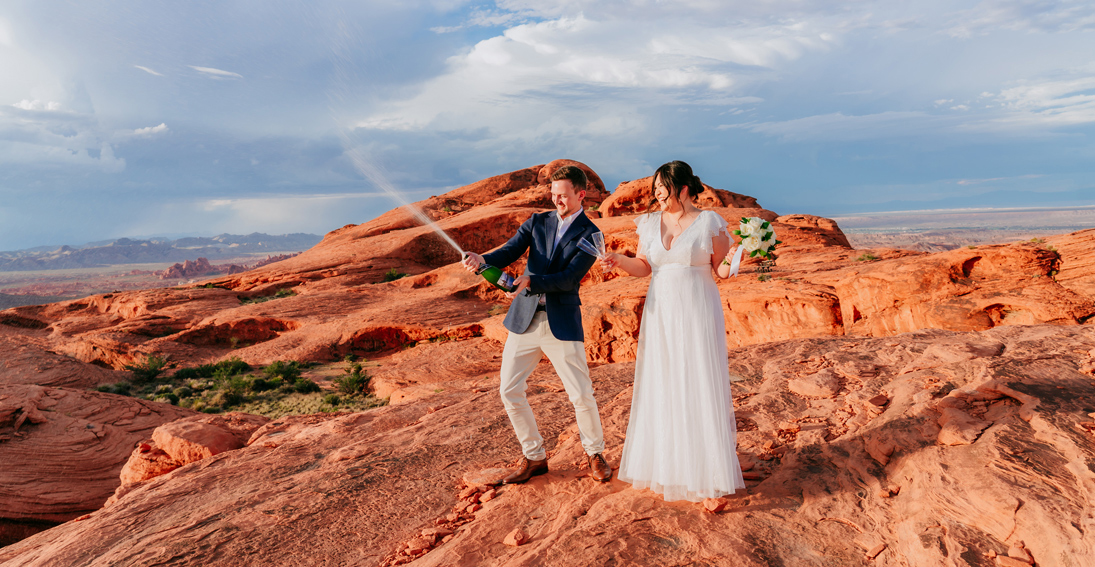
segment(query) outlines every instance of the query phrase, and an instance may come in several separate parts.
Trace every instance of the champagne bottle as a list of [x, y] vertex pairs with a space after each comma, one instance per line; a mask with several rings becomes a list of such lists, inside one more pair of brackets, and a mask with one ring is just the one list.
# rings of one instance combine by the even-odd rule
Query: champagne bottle
[[498, 268], [485, 263], [483, 263], [475, 273], [482, 276], [488, 282], [505, 292], [509, 293], [515, 290], [514, 280], [509, 274]]

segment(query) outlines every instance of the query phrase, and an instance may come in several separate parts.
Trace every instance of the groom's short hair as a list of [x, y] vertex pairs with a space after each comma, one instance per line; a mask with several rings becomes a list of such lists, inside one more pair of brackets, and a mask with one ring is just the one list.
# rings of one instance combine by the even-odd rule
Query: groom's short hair
[[551, 181], [567, 180], [571, 182], [575, 192], [584, 191], [587, 189], [587, 177], [584, 171], [579, 167], [571, 165], [565, 165], [554, 172], [550, 177]]

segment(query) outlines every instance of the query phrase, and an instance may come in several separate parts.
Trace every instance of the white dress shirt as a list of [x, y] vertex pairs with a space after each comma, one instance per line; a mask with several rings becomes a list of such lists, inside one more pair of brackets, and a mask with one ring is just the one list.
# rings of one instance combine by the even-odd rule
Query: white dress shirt
[[[554, 254], [554, 249], [556, 244], [573, 223], [579, 215], [583, 213], [583, 209], [580, 208], [568, 217], [564, 218], [560, 217], [557, 225], [557, 229], [549, 251], [549, 257]], [[542, 293], [539, 298], [539, 303], [541, 306], [546, 305], [546, 301], [545, 297]], [[556, 211], [557, 216], [560, 214]]]

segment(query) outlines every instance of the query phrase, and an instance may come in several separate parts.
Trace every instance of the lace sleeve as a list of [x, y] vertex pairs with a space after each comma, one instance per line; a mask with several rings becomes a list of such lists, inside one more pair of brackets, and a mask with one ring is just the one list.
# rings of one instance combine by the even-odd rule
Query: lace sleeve
[[650, 232], [648, 229], [651, 223], [651, 214], [648, 213], [637, 216], [634, 220], [637, 227], [636, 231], [639, 238], [639, 243], [637, 255], [647, 256], [649, 251], [650, 241]]
[[727, 229], [728, 224], [721, 216], [712, 211], [703, 211], [700, 216], [695, 222], [703, 223], [700, 227], [702, 234], [700, 238], [700, 246], [703, 251], [708, 254], [713, 254], [713, 246], [712, 239], [717, 236], [722, 235], [730, 236]]

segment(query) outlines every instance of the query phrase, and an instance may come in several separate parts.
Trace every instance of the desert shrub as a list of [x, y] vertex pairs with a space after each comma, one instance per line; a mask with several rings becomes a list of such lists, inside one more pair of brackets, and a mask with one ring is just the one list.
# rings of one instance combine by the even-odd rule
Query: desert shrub
[[341, 401], [340, 397], [336, 394], [329, 394], [323, 397], [323, 401], [327, 404], [333, 406], [337, 406]]
[[156, 379], [163, 371], [167, 362], [165, 357], [153, 355], [147, 355], [143, 362], [133, 365], [125, 365], [125, 369], [130, 371], [134, 374], [135, 382], [140, 383], [150, 382]]
[[227, 390], [223, 390], [217, 392], [212, 398], [209, 403], [210, 406], [218, 406], [223, 408], [233, 406], [243, 402], [243, 396], [239, 393]]
[[212, 406], [206, 406], [201, 409], [202, 413], [211, 414], [218, 414], [222, 411], [220, 407]]
[[237, 357], [232, 357], [226, 360], [218, 362], [212, 366], [217, 370], [223, 370], [227, 371], [229, 375], [241, 374], [252, 369], [250, 365]]
[[271, 382], [261, 377], [256, 377], [251, 380], [249, 388], [253, 392], [260, 392], [275, 389], [277, 386], [271, 384]]
[[225, 391], [242, 397], [243, 393], [247, 390], [250, 384], [243, 376], [235, 375], [230, 377], [225, 381], [223, 389]]
[[279, 290], [272, 295], [247, 298], [238, 298], [241, 304], [242, 305], [260, 303], [296, 295], [295, 291], [289, 288], [285, 288]]
[[193, 396], [193, 392], [192, 388], [185, 386], [180, 386], [182, 387], [175, 388], [172, 393], [173, 393], [179, 398], [187, 398]]
[[879, 257], [871, 253], [868, 252], [863, 254], [855, 259], [856, 262], [865, 262], [874, 261], [879, 259]]
[[304, 378], [297, 378], [293, 383], [293, 390], [303, 394], [312, 393], [321, 391], [320, 386], [310, 379]]
[[275, 378], [283, 380], [281, 381], [291, 383], [301, 376], [301, 372], [299, 364], [295, 361], [275, 361], [264, 368], [262, 372], [268, 378], [273, 379]]
[[394, 281], [407, 276], [410, 274], [398, 272], [397, 268], [393, 267], [389, 271], [385, 273], [382, 279], [382, 282], [389, 282]]
[[371, 378], [360, 363], [355, 362], [347, 365], [344, 371], [345, 375], [334, 379], [333, 381], [339, 391], [348, 395], [360, 394], [368, 392], [371, 382]]
[[174, 381], [191, 380], [202, 378], [212, 378], [219, 373], [222, 378], [241, 373], [251, 370], [251, 366], [237, 357], [232, 358], [212, 364], [204, 364], [196, 367], [188, 368], [180, 368], [171, 376]]
[[171, 392], [166, 393], [157, 395], [154, 397], [154, 401], [166, 402], [176, 406], [179, 402], [179, 396], [178, 396]]
[[95, 389], [100, 392], [112, 393], [119, 395], [130, 395], [131, 388], [131, 384], [125, 381], [112, 384], [101, 384]]

